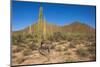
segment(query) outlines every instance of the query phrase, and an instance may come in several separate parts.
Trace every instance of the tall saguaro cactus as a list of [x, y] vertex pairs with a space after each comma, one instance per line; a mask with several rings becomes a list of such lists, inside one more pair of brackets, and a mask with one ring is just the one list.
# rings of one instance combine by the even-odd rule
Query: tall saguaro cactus
[[32, 32], [32, 26], [29, 26], [29, 34], [33, 33]]
[[43, 8], [41, 6], [39, 10], [39, 14], [38, 25], [38, 32], [42, 34], [40, 35], [44, 38], [42, 39], [46, 39], [46, 23], [43, 16]]
[[42, 32], [43, 19], [43, 8], [41, 6], [39, 10], [39, 14], [38, 25], [38, 32]]
[[39, 20], [42, 21], [43, 21], [43, 9], [44, 8], [40, 7], [39, 14]]
[[46, 39], [46, 22], [44, 18], [43, 27], [43, 38]]

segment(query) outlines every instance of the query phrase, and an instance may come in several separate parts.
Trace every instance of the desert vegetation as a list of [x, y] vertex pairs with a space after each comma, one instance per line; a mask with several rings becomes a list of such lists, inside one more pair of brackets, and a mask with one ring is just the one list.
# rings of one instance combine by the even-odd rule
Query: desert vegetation
[[26, 34], [28, 35], [17, 34], [13, 36], [12, 37], [12, 41], [13, 39], [12, 44], [13, 44], [12, 47], [12, 61], [14, 65], [25, 64], [38, 64], [55, 63], [70, 62], [87, 61], [94, 61], [96, 57], [95, 54], [96, 54], [95, 50], [96, 51], [95, 45], [96, 47], [95, 40], [95, 36], [91, 35], [92, 34], [80, 33], [65, 33], [67, 34], [60, 32], [56, 32], [50, 37], [49, 37], [45, 40], [42, 39], [44, 38], [39, 38], [38, 40], [38, 35], [36, 34]]
[[12, 32], [12, 64], [15, 65], [20, 65], [35, 64], [39, 64], [56, 63], [72, 62], [87, 61], [95, 61], [96, 59], [96, 38], [95, 29], [85, 24], [83, 24], [79, 22], [75, 22], [71, 24], [63, 26], [59, 26], [51, 24], [49, 24], [44, 20], [43, 19], [42, 8], [40, 8], [39, 19], [38, 23], [32, 25], [28, 27], [23, 30]]

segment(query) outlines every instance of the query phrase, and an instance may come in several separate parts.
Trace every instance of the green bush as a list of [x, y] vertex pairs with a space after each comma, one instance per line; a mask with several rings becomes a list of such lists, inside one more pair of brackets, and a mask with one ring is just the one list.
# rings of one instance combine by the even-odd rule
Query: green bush
[[51, 38], [50, 39], [55, 41], [66, 40], [66, 36], [67, 37], [65, 33], [59, 32], [55, 32]]

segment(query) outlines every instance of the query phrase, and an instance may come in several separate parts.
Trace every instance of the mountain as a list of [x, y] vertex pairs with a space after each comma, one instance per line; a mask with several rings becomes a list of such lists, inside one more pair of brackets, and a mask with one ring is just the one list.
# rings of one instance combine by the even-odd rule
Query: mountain
[[[46, 21], [45, 27], [46, 25], [45, 29], [46, 27], [46, 33], [50, 33], [48, 34], [55, 32], [82, 32], [91, 33], [95, 33], [95, 29], [85, 24], [78, 22], [74, 22], [68, 25], [60, 26], [55, 25], [51, 24], [48, 24]], [[22, 33], [23, 32], [27, 34], [28, 32], [29, 34], [30, 26], [22, 30], [18, 31], [14, 31], [13, 34]], [[37, 28], [38, 24], [37, 23], [32, 25], [31, 26], [31, 32], [33, 33], [38, 31], [38, 26]], [[42, 31], [43, 28], [43, 23], [41, 29]]]
[[81, 23], [77, 21], [74, 22], [68, 25], [66, 25], [62, 27], [63, 29], [63, 31], [68, 32], [89, 32], [87, 33], [91, 32], [95, 32], [95, 29], [91, 27], [88, 25]]

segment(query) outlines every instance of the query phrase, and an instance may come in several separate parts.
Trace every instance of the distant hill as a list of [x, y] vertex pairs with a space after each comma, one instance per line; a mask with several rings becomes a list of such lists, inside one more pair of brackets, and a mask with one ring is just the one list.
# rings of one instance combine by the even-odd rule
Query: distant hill
[[[82, 32], [91, 33], [95, 33], [95, 29], [85, 24], [78, 22], [74, 22], [68, 25], [60, 26], [59, 26], [51, 24], [46, 23], [46, 33], [50, 33], [49, 34], [51, 33], [58, 32]], [[22, 33], [23, 32], [27, 34], [29, 33], [29, 27], [26, 28], [22, 30], [12, 32], [14, 33], [12, 34]], [[38, 32], [38, 26], [37, 28], [38, 24], [37, 23], [32, 25], [31, 26], [32, 33], [36, 32], [37, 30]], [[43, 29], [42, 27], [41, 29]], [[42, 26], [43, 28], [43, 25]]]
[[70, 32], [86, 32], [90, 33], [93, 32], [94, 34], [95, 31], [96, 30], [88, 25], [81, 23], [77, 21], [75, 22], [74, 22], [68, 25], [66, 25], [62, 27], [63, 29], [63, 31]]

